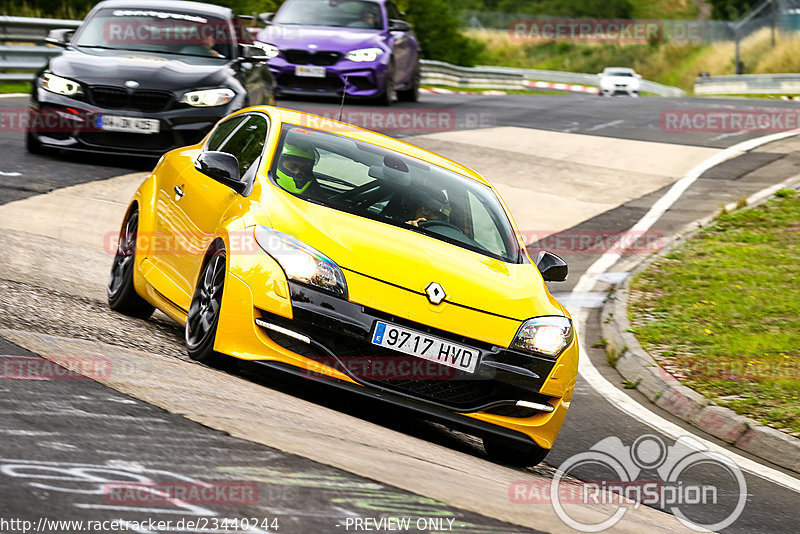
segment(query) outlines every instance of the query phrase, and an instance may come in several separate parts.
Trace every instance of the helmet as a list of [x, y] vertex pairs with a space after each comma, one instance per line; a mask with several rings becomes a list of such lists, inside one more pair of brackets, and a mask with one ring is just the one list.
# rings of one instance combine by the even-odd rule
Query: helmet
[[450, 206], [447, 197], [442, 190], [424, 187], [417, 190], [413, 191], [409, 197], [409, 207], [412, 213], [418, 208], [422, 207], [431, 212], [438, 214], [440, 218], [447, 220], [450, 214]]
[[[277, 175], [277, 183], [286, 190], [292, 193], [298, 194], [303, 192], [310, 186], [312, 175], [311, 170], [316, 160], [316, 154], [314, 150], [307, 147], [285, 143], [284, 142], [283, 151], [278, 162]], [[299, 173], [291, 169], [287, 168], [287, 164], [298, 163], [309, 168], [307, 173]]]

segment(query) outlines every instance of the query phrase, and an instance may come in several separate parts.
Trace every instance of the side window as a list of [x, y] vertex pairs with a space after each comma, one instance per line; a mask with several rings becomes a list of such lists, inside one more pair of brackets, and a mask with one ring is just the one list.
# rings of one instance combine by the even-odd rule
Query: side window
[[247, 116], [239, 115], [228, 120], [218, 125], [208, 142], [206, 150], [213, 151], [219, 150], [218, 149], [231, 133]]
[[237, 40], [238, 44], [253, 44], [254, 41], [249, 31], [243, 22], [239, 19], [235, 18], [233, 22]]
[[404, 18], [398, 9], [393, 2], [386, 2], [386, 7], [389, 20], [390, 19], [403, 20]]
[[244, 176], [253, 163], [260, 157], [264, 147], [268, 131], [268, 123], [265, 117], [258, 115], [249, 115], [246, 120], [224, 143], [218, 150], [234, 155], [238, 159], [241, 175]]
[[507, 251], [500, 233], [495, 222], [487, 209], [481, 201], [474, 196], [472, 192], [468, 192], [468, 200], [473, 226], [473, 232], [474, 240], [491, 253], [501, 256], [506, 255]]

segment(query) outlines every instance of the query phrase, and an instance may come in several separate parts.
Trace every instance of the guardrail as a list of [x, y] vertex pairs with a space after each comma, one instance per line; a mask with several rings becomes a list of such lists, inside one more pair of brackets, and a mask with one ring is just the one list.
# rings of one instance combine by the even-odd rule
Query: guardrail
[[764, 94], [800, 94], [800, 74], [768, 74], [766, 75], [734, 75], [707, 77], [700, 77], [695, 80], [694, 91], [696, 95], [716, 95], [749, 94], [753, 95]]
[[28, 81], [33, 79], [35, 72], [44, 65], [48, 58], [60, 53], [61, 49], [56, 47], [44, 46], [46, 36], [51, 29], [66, 28], [76, 29], [81, 21], [71, 20], [0, 16], [0, 44], [0, 69], [0, 81]]
[[[503, 67], [482, 66], [471, 68], [461, 67], [442, 62], [429, 60], [422, 60], [422, 82], [431, 85], [446, 85], [458, 87], [479, 87], [493, 89], [524, 89], [526, 81], [532, 81], [553, 82], [579, 86], [598, 86], [598, 78], [597, 74]], [[678, 97], [686, 95], [685, 91], [678, 88], [664, 85], [647, 80], [641, 80], [641, 91], [668, 97]]]
[[[45, 64], [48, 58], [60, 53], [61, 49], [56, 47], [44, 46], [46, 36], [51, 29], [62, 28], [77, 28], [82, 21], [0, 16], [0, 49], [0, 81], [28, 81], [33, 80], [35, 72]], [[594, 74], [484, 66], [469, 68], [431, 60], [422, 60], [422, 81], [426, 84], [473, 88], [506, 89], [525, 89], [525, 81], [542, 81], [578, 85], [597, 86], [597, 78]], [[643, 80], [641, 89], [644, 91], [664, 96], [681, 96], [685, 93], [679, 89]]]

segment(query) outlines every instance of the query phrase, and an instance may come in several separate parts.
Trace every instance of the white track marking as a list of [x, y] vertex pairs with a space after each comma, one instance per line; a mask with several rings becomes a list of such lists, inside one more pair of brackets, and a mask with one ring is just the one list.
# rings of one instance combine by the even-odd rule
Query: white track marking
[[[770, 467], [742, 456], [726, 448], [704, 439], [681, 427], [661, 417], [628, 396], [602, 376], [586, 355], [579, 359], [579, 372], [589, 385], [604, 397], [614, 406], [637, 420], [674, 439], [691, 433], [701, 444], [734, 460], [743, 470], [794, 491], [800, 493], [800, 480]], [[732, 146], [698, 164], [672, 186], [629, 231], [634, 232], [643, 232], [648, 230], [682, 195], [704, 172], [730, 158], [768, 143], [800, 134], [800, 130], [793, 130], [752, 139]], [[615, 264], [618, 258], [611, 254], [605, 254], [593, 263], [581, 277], [572, 292], [577, 293], [587, 293], [592, 291], [599, 277]], [[573, 315], [579, 331], [584, 333], [588, 310], [579, 307]], [[773, 192], [780, 186], [773, 186], [751, 196], [750, 198], [764, 198], [769, 192]], [[581, 353], [585, 354], [584, 341], [579, 335], [579, 348]]]
[[26, 93], [10, 93], [6, 94], [0, 94], [0, 98], [6, 98], [25, 97], [30, 96], [30, 94]]

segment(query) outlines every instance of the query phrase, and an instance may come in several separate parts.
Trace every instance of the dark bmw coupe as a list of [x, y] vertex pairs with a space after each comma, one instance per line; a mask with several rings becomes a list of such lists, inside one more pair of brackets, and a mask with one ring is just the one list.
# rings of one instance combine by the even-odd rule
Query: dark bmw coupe
[[32, 93], [26, 142], [29, 152], [40, 153], [49, 148], [148, 156], [159, 155], [174, 148], [199, 142], [218, 120], [241, 108], [274, 102], [274, 79], [267, 66], [262, 51], [255, 47], [246, 26], [230, 9], [197, 2], [146, 0], [108, 0], [97, 4], [77, 30], [52, 30], [47, 42], [65, 48], [61, 54], [52, 58], [38, 74]]

